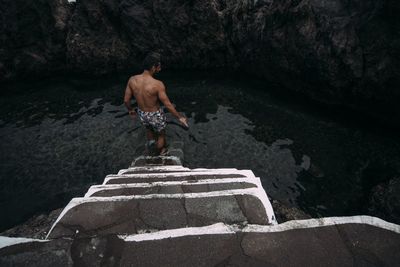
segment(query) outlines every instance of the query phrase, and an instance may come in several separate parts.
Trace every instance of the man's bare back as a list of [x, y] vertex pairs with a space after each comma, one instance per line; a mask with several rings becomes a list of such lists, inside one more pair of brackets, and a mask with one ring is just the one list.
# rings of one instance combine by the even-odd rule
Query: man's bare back
[[159, 110], [160, 106], [158, 96], [158, 92], [161, 87], [163, 87], [162, 82], [153, 78], [153, 77], [142, 74], [136, 75], [130, 78], [128, 82], [128, 86], [131, 93], [135, 98], [137, 102], [139, 108], [143, 111], [147, 112], [151, 112]]
[[166, 118], [163, 111], [160, 107], [161, 103], [165, 106], [172, 115], [176, 117], [181, 124], [188, 127], [187, 120], [184, 116], [177, 112], [175, 108], [168, 98], [164, 84], [160, 81], [154, 78], [153, 75], [161, 70], [161, 63], [156, 64], [152, 64], [151, 68], [144, 70], [142, 74], [132, 76], [128, 81], [125, 92], [124, 103], [130, 114], [133, 118], [136, 118], [136, 113], [132, 107], [130, 101], [132, 97], [135, 97], [138, 107], [138, 114], [141, 122], [147, 129], [146, 135], [148, 140], [156, 140], [158, 149], [162, 155], [166, 150], [165, 130], [166, 124]]
[[184, 125], [188, 127], [187, 123], [186, 118], [179, 114], [168, 98], [164, 84], [160, 81], [155, 79], [150, 75], [145, 73], [138, 75], [132, 76], [129, 80], [126, 88], [125, 95], [125, 104], [129, 103], [129, 107], [127, 106], [129, 111], [131, 97], [134, 96], [137, 102], [139, 109], [145, 112], [154, 112], [160, 109], [160, 102], [164, 104], [164, 105], [168, 110], [173, 115]]

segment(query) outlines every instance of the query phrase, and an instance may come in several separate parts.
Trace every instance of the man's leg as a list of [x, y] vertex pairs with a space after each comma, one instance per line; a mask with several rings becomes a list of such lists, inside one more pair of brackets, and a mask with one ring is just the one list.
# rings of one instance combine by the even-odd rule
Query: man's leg
[[151, 129], [147, 128], [146, 129], [146, 137], [148, 141], [153, 140], [155, 140], [156, 139], [155, 134]]
[[163, 130], [158, 133], [157, 146], [157, 148], [159, 152], [160, 153], [161, 153], [165, 152], [166, 148], [166, 143], [165, 130]]
[[150, 128], [146, 128], [146, 139], [147, 137], [146, 149], [147, 153], [151, 156], [152, 154], [153, 156], [159, 153], [157, 148], [156, 147], [156, 141], [157, 137], [155, 132], [151, 129]]

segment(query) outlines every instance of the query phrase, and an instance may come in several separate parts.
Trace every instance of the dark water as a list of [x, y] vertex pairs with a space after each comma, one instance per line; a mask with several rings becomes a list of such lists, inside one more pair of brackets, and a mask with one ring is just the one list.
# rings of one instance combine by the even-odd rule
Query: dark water
[[[400, 145], [394, 136], [374, 127], [372, 123], [366, 126], [355, 121], [311, 107], [300, 99], [282, 95], [267, 83], [251, 79], [213, 78], [203, 74], [185, 73], [185, 75], [162, 74], [158, 77], [164, 81], [170, 98], [189, 119], [190, 131], [183, 130], [170, 116], [167, 131], [168, 140], [184, 140], [185, 165], [191, 167], [251, 169], [262, 181], [267, 194], [289, 205], [296, 206], [316, 217], [323, 216], [365, 214], [368, 207], [368, 195], [372, 186], [392, 178], [400, 173]], [[127, 167], [133, 159], [144, 151], [144, 130], [128, 116], [122, 102], [127, 75], [116, 77], [96, 80], [61, 78], [26, 84], [10, 84], [1, 89], [0, 112], [0, 198], [1, 230], [22, 222], [34, 214], [62, 207], [74, 196], [82, 196], [90, 185], [101, 183], [106, 175]]]

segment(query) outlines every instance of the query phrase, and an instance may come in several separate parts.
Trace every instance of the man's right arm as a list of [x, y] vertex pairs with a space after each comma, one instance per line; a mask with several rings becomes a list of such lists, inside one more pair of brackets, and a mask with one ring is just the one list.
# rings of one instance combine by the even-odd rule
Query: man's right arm
[[166, 93], [166, 90], [164, 85], [161, 81], [160, 84], [158, 88], [158, 97], [160, 101], [161, 101], [171, 114], [175, 116], [181, 123], [187, 127], [188, 127], [187, 120], [186, 118], [176, 111], [175, 107], [173, 105], [170, 101]]
[[128, 81], [125, 92], [124, 99], [124, 103], [127, 109], [128, 109], [129, 115], [133, 116], [133, 117], [135, 116], [135, 112], [132, 107], [131, 104], [131, 99], [133, 95], [129, 84], [130, 82], [130, 80], [128, 80]]

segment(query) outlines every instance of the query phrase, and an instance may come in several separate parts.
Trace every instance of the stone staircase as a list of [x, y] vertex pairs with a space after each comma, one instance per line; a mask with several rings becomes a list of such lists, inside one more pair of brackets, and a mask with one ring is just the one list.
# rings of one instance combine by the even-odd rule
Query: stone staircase
[[[63, 211], [49, 232], [47, 238], [51, 239], [65, 237], [85, 237], [112, 234], [139, 234], [172, 229], [207, 226], [217, 223], [221, 223], [244, 226], [248, 224], [269, 225], [276, 224], [274, 213], [268, 198], [262, 186], [259, 178], [255, 177], [253, 172], [249, 170], [225, 169], [189, 169], [181, 166], [179, 157], [142, 157], [135, 160], [130, 168], [119, 171], [118, 174], [106, 176], [102, 185], [91, 186], [83, 198], [73, 198]], [[176, 165], [160, 165], [167, 163]]]
[[400, 226], [370, 216], [339, 217], [294, 221], [278, 224], [269, 200], [258, 179], [251, 170], [223, 169], [191, 169], [181, 166], [182, 159], [176, 156], [160, 157], [143, 156], [136, 159], [129, 168], [105, 177], [103, 184], [90, 187], [85, 196], [72, 199], [65, 208], [49, 231], [46, 240], [0, 237], [0, 266], [400, 266]]

